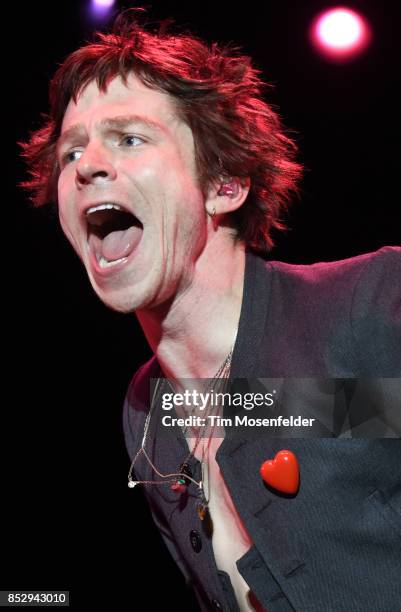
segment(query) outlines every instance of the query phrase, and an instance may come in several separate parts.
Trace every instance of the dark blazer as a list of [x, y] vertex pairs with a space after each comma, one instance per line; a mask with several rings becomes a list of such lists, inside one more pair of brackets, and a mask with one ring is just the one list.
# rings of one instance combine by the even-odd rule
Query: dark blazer
[[[327, 431], [322, 438], [298, 438], [266, 437], [250, 440], [227, 437], [218, 450], [216, 459], [240, 516], [253, 541], [253, 546], [237, 563], [238, 569], [258, 599], [269, 612], [295, 611], [299, 612], [348, 611], [392, 612], [401, 608], [401, 445], [398, 439], [341, 438]], [[264, 260], [248, 251], [246, 258], [244, 291], [238, 335], [232, 359], [231, 378], [337, 377], [342, 379], [364, 377], [401, 377], [401, 248], [386, 247], [375, 252], [341, 261], [303, 266]], [[196, 594], [202, 610], [238, 611], [229, 575], [217, 569], [210, 540], [196, 513], [196, 492], [191, 484], [180, 498], [167, 486], [143, 487], [153, 516], [169, 550]], [[149, 378], [163, 375], [154, 357], [136, 373], [129, 387], [124, 407], [123, 425], [127, 449], [131, 460], [141, 445], [145, 420], [149, 407]], [[300, 464], [301, 484], [296, 496], [283, 496], [268, 489], [259, 476], [260, 465], [284, 448], [294, 451]], [[152, 460], [163, 473], [174, 472], [189, 452], [183, 434], [178, 433], [173, 444], [160, 434], [160, 423], [157, 419], [151, 424], [147, 449]], [[143, 480], [155, 479], [153, 471], [142, 456], [135, 466], [136, 478]], [[190, 464], [195, 480], [200, 478], [200, 463], [191, 457]]]

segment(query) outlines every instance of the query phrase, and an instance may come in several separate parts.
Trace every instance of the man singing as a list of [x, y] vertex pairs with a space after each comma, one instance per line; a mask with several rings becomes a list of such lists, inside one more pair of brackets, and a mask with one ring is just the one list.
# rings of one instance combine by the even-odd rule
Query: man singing
[[[124, 406], [124, 431], [131, 462], [129, 487], [141, 483], [154, 519], [170, 551], [196, 595], [202, 610], [333, 611], [393, 611], [400, 606], [401, 450], [398, 439], [340, 439], [334, 434], [311, 438], [264, 437], [250, 440], [202, 435], [199, 427], [191, 436], [166, 439], [160, 433], [157, 411], [165, 381], [151, 394], [150, 378], [168, 379], [176, 390], [182, 379], [211, 379], [217, 388], [229, 378], [341, 377], [398, 377], [401, 373], [401, 248], [390, 247], [342, 261], [305, 266], [280, 263], [271, 259], [272, 233], [283, 228], [282, 218], [291, 194], [296, 192], [301, 169], [295, 158], [296, 146], [284, 133], [279, 117], [263, 99], [264, 84], [249, 58], [230, 46], [209, 45], [193, 36], [152, 29], [141, 23], [141, 10], [120, 14], [111, 34], [103, 34], [68, 56], [50, 84], [51, 109], [47, 121], [24, 146], [24, 155], [30, 165], [31, 179], [25, 183], [37, 207], [51, 201], [57, 206], [62, 229], [84, 265], [94, 291], [111, 310], [136, 314], [155, 356], [134, 375]], [[261, 466], [283, 453], [293, 462], [297, 483], [294, 490], [281, 490], [262, 477]]]

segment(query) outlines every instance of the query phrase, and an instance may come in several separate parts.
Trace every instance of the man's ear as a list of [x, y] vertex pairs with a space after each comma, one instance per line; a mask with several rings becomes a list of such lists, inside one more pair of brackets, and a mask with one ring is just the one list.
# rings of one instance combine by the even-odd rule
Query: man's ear
[[217, 183], [209, 190], [209, 195], [205, 203], [205, 207], [208, 214], [211, 216], [228, 213], [238, 209], [244, 202], [250, 190], [250, 177], [242, 178], [233, 177]]

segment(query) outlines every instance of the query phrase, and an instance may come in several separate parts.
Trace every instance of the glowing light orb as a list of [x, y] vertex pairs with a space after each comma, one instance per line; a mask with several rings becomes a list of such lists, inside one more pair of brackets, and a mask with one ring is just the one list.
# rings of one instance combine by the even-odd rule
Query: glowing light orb
[[344, 61], [351, 60], [365, 50], [370, 42], [371, 38], [371, 31], [369, 25], [364, 17], [352, 10], [345, 7], [336, 7], [320, 14], [314, 21], [311, 28], [311, 38], [312, 42], [319, 52], [324, 55], [329, 59], [336, 61]]
[[114, 4], [114, 1], [116, 0], [92, 0], [93, 7], [96, 9], [96, 8], [103, 9], [111, 8]]

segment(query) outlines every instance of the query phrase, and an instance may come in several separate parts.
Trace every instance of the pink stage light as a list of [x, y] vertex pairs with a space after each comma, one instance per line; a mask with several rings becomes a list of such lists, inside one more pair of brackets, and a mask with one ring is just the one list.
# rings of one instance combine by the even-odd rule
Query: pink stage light
[[92, 0], [91, 4], [90, 13], [92, 17], [97, 20], [102, 20], [100, 21], [107, 20], [110, 16], [111, 10], [116, 0]]
[[103, 9], [111, 8], [114, 4], [114, 1], [116, 0], [92, 0], [92, 5], [93, 3], [94, 8]]
[[359, 55], [366, 49], [370, 42], [371, 38], [371, 30], [365, 18], [354, 11], [345, 7], [335, 7], [318, 15], [312, 24], [310, 35], [312, 42], [319, 52], [328, 59], [339, 62], [348, 61]]

